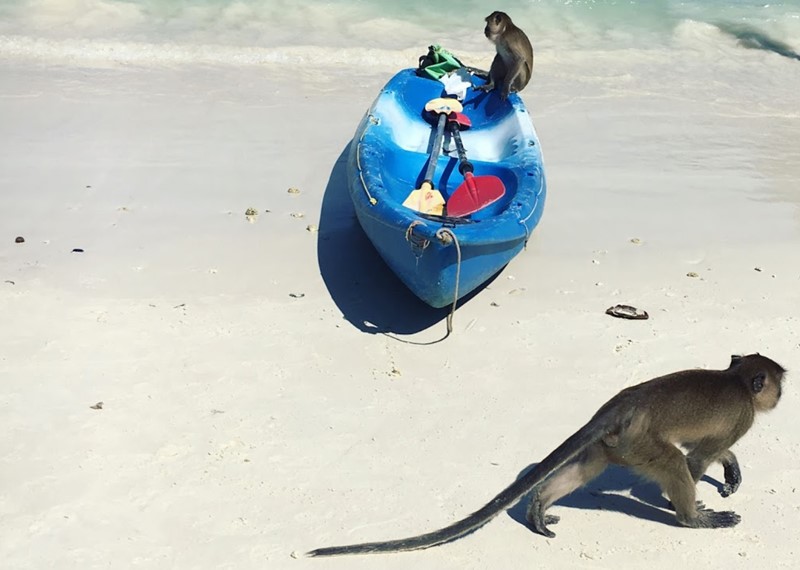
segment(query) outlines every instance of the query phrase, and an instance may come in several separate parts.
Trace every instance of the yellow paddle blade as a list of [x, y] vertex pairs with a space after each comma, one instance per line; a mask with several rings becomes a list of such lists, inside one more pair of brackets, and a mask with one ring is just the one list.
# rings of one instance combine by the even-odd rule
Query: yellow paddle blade
[[443, 209], [445, 201], [441, 193], [433, 188], [431, 184], [427, 182], [423, 182], [422, 187], [411, 192], [402, 205], [413, 210], [426, 214], [443, 215]]
[[452, 112], [461, 113], [463, 110], [463, 106], [457, 99], [449, 98], [437, 98], [429, 101], [425, 106], [425, 110], [429, 112], [434, 112], [438, 114], [449, 114]]

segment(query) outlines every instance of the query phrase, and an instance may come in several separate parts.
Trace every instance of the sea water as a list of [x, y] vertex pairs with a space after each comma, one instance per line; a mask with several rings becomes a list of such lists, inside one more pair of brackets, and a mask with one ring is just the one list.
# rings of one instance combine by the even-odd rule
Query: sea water
[[786, 57], [797, 57], [800, 49], [800, 0], [553, 0], [461, 0], [452, 3], [421, 0], [0, 0], [0, 59], [27, 58], [87, 64], [97, 61], [127, 62], [139, 65], [209, 63], [232, 65], [296, 62], [326, 66], [355, 66], [373, 69], [407, 65], [410, 55], [424, 52], [428, 44], [439, 43], [467, 58], [492, 51], [482, 34], [483, 20], [494, 9], [506, 11], [532, 39], [537, 53], [603, 50], [696, 49], [703, 53], [709, 44], [723, 42], [772, 51]]

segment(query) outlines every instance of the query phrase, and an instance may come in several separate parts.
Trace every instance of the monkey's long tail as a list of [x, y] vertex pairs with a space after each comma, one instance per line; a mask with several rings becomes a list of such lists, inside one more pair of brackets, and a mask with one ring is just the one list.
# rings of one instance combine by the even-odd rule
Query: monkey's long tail
[[505, 489], [483, 507], [465, 518], [439, 530], [417, 536], [380, 542], [374, 542], [335, 547], [319, 548], [305, 554], [310, 557], [393, 552], [423, 549], [449, 542], [462, 537], [478, 529], [515, 502], [552, 473], [563, 466], [589, 445], [597, 441], [613, 427], [610, 422], [613, 414], [605, 413], [600, 417], [596, 417], [566, 440], [538, 464], [538, 465]]

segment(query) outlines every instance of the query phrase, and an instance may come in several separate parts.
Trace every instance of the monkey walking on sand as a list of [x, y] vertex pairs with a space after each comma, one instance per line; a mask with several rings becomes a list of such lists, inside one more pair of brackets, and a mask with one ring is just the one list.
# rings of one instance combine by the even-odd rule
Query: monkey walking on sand
[[509, 16], [503, 12], [495, 11], [485, 19], [486, 25], [484, 31], [485, 36], [496, 45], [496, 54], [491, 65], [488, 83], [477, 87], [478, 90], [489, 91], [496, 88], [500, 90], [500, 97], [505, 100], [511, 92], [519, 92], [527, 85], [532, 75], [533, 61], [533, 51], [530, 41], [524, 32], [514, 24]]
[[[733, 356], [726, 370], [686, 370], [664, 376], [624, 389], [601, 407], [592, 419], [533, 468], [473, 514], [442, 529], [409, 538], [318, 549], [308, 552], [308, 557], [393, 552], [423, 549], [455, 540], [475, 531], [527, 493], [533, 491], [526, 518], [535, 531], [549, 537], [556, 536], [545, 526], [557, 522], [559, 518], [545, 515], [546, 509], [557, 500], [592, 480], [610, 464], [626, 466], [658, 484], [672, 503], [679, 524], [694, 528], [725, 528], [737, 525], [741, 518], [733, 511], [712, 511], [696, 501], [696, 484], [712, 462], [723, 464], [725, 484], [719, 492], [724, 498], [735, 492], [741, 483], [741, 474], [737, 459], [729, 448], [751, 428], [756, 412], [772, 410], [781, 398], [784, 368], [765, 356], [753, 354], [746, 356]], [[689, 452], [685, 455], [677, 445], [685, 447]]]

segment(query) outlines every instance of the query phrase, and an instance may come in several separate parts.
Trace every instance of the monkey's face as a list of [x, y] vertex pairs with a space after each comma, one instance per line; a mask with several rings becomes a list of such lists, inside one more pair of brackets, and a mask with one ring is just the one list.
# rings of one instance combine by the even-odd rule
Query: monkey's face
[[751, 395], [754, 407], [757, 411], [767, 411], [775, 408], [782, 394], [782, 383], [786, 370], [778, 363], [762, 355], [756, 353], [745, 356], [732, 355], [729, 370], [734, 371], [745, 385]]
[[492, 42], [496, 42], [497, 38], [505, 31], [507, 15], [502, 12], [495, 11], [485, 19], [486, 23], [484, 31], [485, 36]]
[[785, 370], [776, 363], [770, 361], [771, 366], [751, 379], [751, 388], [754, 395], [754, 404], [756, 409], [760, 411], [767, 411], [776, 407], [782, 395], [782, 384]]

